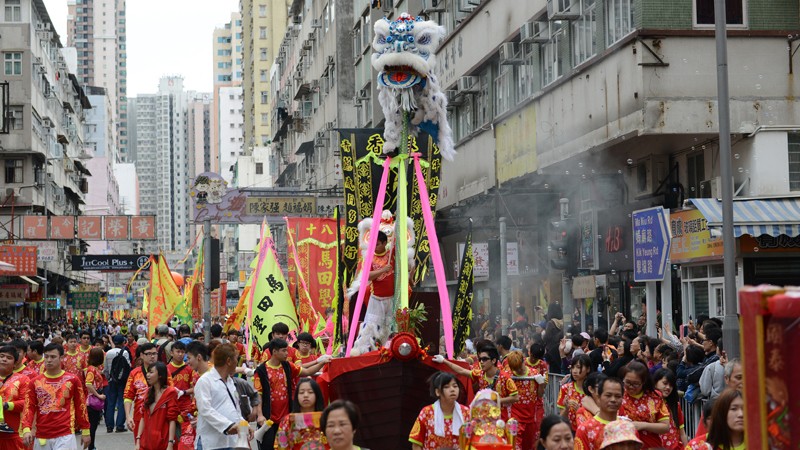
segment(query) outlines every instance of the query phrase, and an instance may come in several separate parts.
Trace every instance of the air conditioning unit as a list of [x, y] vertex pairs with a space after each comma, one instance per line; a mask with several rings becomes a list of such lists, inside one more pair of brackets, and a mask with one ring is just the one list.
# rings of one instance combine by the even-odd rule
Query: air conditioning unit
[[315, 20], [312, 20], [312, 25], [311, 23], [312, 28], [322, 28], [322, 24], [321, 20], [317, 19], [313, 19]]
[[368, 89], [360, 89], [356, 98], [359, 100], [366, 100], [370, 98], [369, 91]]
[[520, 43], [523, 44], [533, 43], [535, 34], [535, 22], [531, 21], [532, 22], [527, 22], [521, 26], [520, 31]]
[[464, 100], [462, 95], [460, 95], [460, 92], [456, 90], [447, 90], [445, 94], [446, 94], [448, 102], [448, 106], [458, 106], [463, 104]]
[[60, 203], [64, 202], [64, 194], [61, 192], [56, 192], [54, 195], [54, 200], [52, 200], [56, 203]]
[[334, 122], [326, 122], [325, 126], [325, 130], [327, 130], [329, 131], [333, 129], [335, 125]]
[[318, 131], [316, 134], [316, 138], [319, 139], [326, 140], [328, 139], [326, 133], [323, 131]]
[[46, 128], [53, 128], [54, 125], [53, 124], [52, 120], [49, 118], [44, 118], [42, 121], [43, 126]]
[[335, 61], [333, 56], [328, 56], [327, 59], [327, 65], [330, 66], [331, 66], [335, 65]]
[[422, 0], [422, 14], [428, 14], [440, 12], [445, 12], [445, 0]]
[[327, 139], [322, 139], [318, 137], [314, 139], [314, 147], [317, 148], [321, 148], [326, 147], [327, 143]]
[[463, 93], [472, 92], [478, 92], [478, 77], [474, 76], [464, 76], [458, 79], [457, 84], [458, 91]]
[[721, 198], [721, 177], [716, 177], [711, 179], [702, 181], [699, 188], [699, 198], [711, 198], [716, 199]]
[[64, 162], [64, 168], [65, 172], [73, 172], [75, 171], [74, 164], [71, 160], [67, 159], [65, 159]]
[[499, 61], [501, 65], [520, 65], [524, 63], [523, 59], [518, 54], [518, 45], [512, 42], [502, 43], [499, 50]]
[[664, 179], [668, 176], [669, 170], [668, 157], [665, 155], [651, 155], [645, 158], [640, 159], [633, 169], [633, 191], [636, 197], [646, 197], [654, 195]]
[[580, 9], [580, 0], [547, 0], [547, 7], [548, 17], [550, 21], [563, 20], [574, 20], [580, 17], [581, 14]]
[[530, 42], [539, 43], [546, 43], [550, 41], [551, 37], [551, 33], [550, 26], [549, 22], [545, 21], [535, 21], [525, 24], [532, 26], [532, 34], [529, 40]]
[[46, 67], [45, 67], [42, 65], [40, 65], [37, 70], [38, 73], [41, 74], [46, 74], [47, 72]]
[[34, 57], [34, 61], [33, 64], [36, 65], [42, 65], [43, 63], [43, 62], [42, 58], [37, 56], [38, 57]]

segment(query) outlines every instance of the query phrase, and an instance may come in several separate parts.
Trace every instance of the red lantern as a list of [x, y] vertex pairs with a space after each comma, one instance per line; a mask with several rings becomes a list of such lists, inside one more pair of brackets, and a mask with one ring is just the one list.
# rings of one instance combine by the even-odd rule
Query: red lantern
[[180, 273], [173, 271], [171, 273], [173, 280], [178, 287], [180, 288], [184, 286], [184, 278]]

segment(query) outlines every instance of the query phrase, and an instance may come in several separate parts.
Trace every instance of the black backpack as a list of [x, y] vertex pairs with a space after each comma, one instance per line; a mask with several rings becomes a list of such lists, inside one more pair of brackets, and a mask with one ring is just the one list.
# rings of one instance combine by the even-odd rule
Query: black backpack
[[171, 357], [167, 354], [166, 349], [167, 345], [171, 342], [170, 340], [166, 340], [165, 342], [161, 344], [158, 348], [157, 355], [157, 360], [164, 363], [164, 364], [168, 364], [170, 361]]
[[126, 348], [122, 348], [112, 360], [109, 372], [109, 380], [120, 384], [124, 383], [127, 379], [131, 370], [131, 366], [129, 362], [125, 357], [125, 352], [128, 352], [130, 358], [130, 351]]
[[[259, 377], [262, 389], [262, 401], [261, 405], [262, 409], [262, 414], [266, 419], [270, 419], [271, 413], [270, 390], [270, 386], [266, 367], [266, 363], [262, 363], [256, 369], [255, 374]], [[287, 384], [287, 398], [289, 399], [290, 405], [293, 398], [292, 393], [292, 376], [290, 363], [284, 360], [281, 364], [284, 371]]]

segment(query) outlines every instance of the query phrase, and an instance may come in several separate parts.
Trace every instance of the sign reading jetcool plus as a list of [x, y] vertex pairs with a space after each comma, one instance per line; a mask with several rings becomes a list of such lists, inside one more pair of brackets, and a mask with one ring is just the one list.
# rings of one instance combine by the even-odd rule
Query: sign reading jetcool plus
[[135, 271], [148, 266], [150, 257], [149, 255], [81, 255], [77, 256], [72, 256], [72, 270], [107, 271]]

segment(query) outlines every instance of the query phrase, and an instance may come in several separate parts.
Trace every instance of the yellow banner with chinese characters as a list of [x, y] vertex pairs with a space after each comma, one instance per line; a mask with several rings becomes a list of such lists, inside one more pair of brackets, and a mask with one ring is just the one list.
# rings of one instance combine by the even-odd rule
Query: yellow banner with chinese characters
[[269, 341], [268, 336], [273, 325], [278, 322], [283, 322], [292, 330], [297, 330], [299, 326], [294, 304], [284, 276], [278, 263], [274, 242], [268, 233], [263, 233], [260, 247], [257, 266], [253, 275], [253, 282], [248, 301], [248, 307], [252, 309], [251, 321], [249, 330], [252, 341], [261, 349]]
[[151, 273], [149, 303], [148, 328], [148, 337], [154, 336], [155, 329], [157, 325], [167, 323], [178, 305], [182, 300], [182, 295], [174, 280], [167, 264], [166, 258], [161, 254], [156, 257], [151, 257]]

